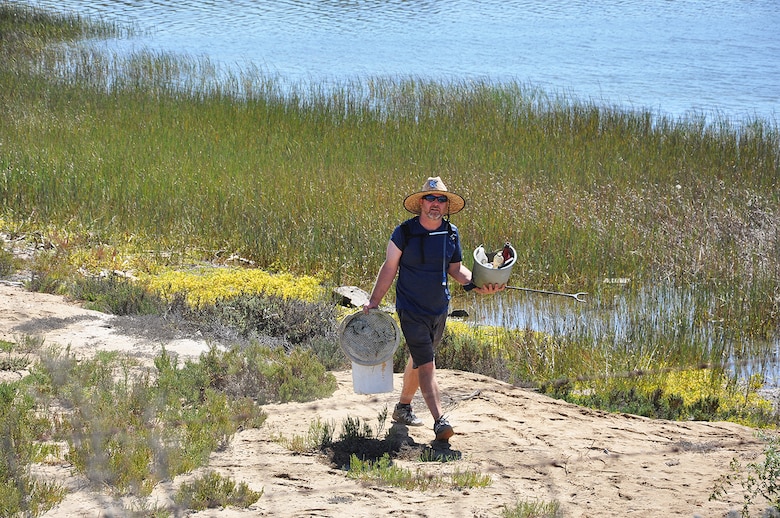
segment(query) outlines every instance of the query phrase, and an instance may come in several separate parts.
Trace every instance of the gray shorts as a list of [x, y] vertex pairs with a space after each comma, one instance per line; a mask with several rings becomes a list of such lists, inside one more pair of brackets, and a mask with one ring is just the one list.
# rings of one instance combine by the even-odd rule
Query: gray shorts
[[444, 331], [447, 317], [446, 313], [439, 315], [422, 315], [405, 310], [398, 310], [399, 322], [415, 368], [430, 362], [434, 361], [435, 351], [441, 341]]

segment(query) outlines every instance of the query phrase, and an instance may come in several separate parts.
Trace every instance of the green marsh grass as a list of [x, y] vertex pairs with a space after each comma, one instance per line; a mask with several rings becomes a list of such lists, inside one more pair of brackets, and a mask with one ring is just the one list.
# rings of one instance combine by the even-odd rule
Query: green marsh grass
[[[258, 267], [322, 275], [338, 283], [369, 286], [378, 267], [390, 229], [405, 215], [400, 201], [429, 175], [440, 175], [470, 202], [464, 216], [456, 216], [467, 246], [511, 240], [520, 250], [519, 275], [536, 286], [582, 285], [588, 289], [604, 275], [682, 281], [717, 279], [766, 292], [760, 281], [777, 274], [777, 216], [778, 134], [776, 126], [762, 119], [741, 124], [695, 118], [678, 120], [554, 97], [522, 84], [495, 86], [478, 82], [433, 83], [415, 79], [373, 79], [325, 88], [294, 85], [283, 88], [276, 78], [251, 70], [236, 76], [216, 70], [206, 62], [145, 51], [127, 58], [109, 57], [86, 49], [54, 52], [51, 64], [41, 54], [27, 72], [1, 73], [3, 115], [1, 200], [5, 219], [38, 228], [45, 225], [86, 231], [98, 242], [115, 242], [131, 235], [141, 249], [182, 250], [209, 260], [221, 251], [252, 259]], [[20, 80], [32, 87], [19, 89]]]
[[17, 45], [23, 42], [40, 44], [53, 42], [72, 41], [89, 37], [107, 37], [128, 34], [128, 30], [116, 24], [101, 20], [84, 18], [75, 13], [62, 14], [28, 6], [2, 1], [0, 5], [0, 41], [9, 46]]
[[[291, 85], [258, 69], [229, 74], [203, 60], [144, 51], [128, 57], [104, 55], [87, 48], [45, 47], [0, 70], [0, 230], [12, 236], [29, 235], [51, 250], [50, 276], [41, 276], [41, 288], [54, 290], [58, 264], [86, 268], [108, 265], [158, 275], [157, 261], [176, 268], [200, 261], [222, 264], [235, 257], [263, 271], [317, 277], [326, 286], [348, 283], [370, 289], [392, 228], [407, 215], [400, 202], [429, 175], [439, 175], [469, 202], [464, 212], [452, 219], [461, 228], [466, 254], [478, 244], [514, 243], [519, 255], [512, 283], [545, 289], [588, 291], [598, 313], [610, 312], [625, 320], [625, 329], [579, 325], [571, 332], [542, 339], [530, 334], [509, 334], [498, 353], [515, 355], [509, 367], [493, 360], [495, 350], [473, 351], [468, 338], [458, 338], [447, 360], [462, 366], [475, 359], [490, 374], [522, 383], [613, 376], [618, 373], [725, 363], [746, 358], [771, 359], [768, 349], [780, 322], [780, 231], [778, 224], [780, 137], [776, 121], [711, 119], [696, 114], [677, 119], [643, 110], [629, 110], [554, 96], [528, 85], [457, 81], [444, 84], [413, 78], [369, 78], [336, 85]], [[691, 304], [666, 311], [663, 298], [643, 308], [646, 296], [690, 289]], [[631, 278], [627, 297], [615, 298], [603, 278]], [[456, 289], [456, 303], [469, 300]]]

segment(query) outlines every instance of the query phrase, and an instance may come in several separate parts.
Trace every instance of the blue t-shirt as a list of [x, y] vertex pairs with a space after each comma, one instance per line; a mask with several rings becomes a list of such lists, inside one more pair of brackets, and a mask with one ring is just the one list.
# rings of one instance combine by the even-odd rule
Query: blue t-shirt
[[447, 269], [450, 263], [462, 262], [462, 254], [457, 227], [444, 220], [436, 231], [428, 231], [421, 224], [417, 216], [406, 221], [394, 229], [391, 239], [402, 252], [396, 286], [396, 308], [427, 315], [438, 315], [447, 313], [449, 307], [450, 295], [447, 284]]

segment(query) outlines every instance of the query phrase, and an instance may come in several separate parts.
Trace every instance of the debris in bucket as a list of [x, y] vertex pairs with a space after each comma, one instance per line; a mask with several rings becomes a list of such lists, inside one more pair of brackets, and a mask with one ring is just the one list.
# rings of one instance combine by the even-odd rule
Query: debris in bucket
[[502, 250], [502, 254], [503, 262], [507, 262], [512, 256], [511, 246], [509, 242], [506, 242]]
[[475, 250], [474, 256], [476, 261], [488, 269], [500, 269], [508, 267], [512, 265], [514, 261], [514, 255], [512, 251], [511, 245], [508, 241], [504, 246], [502, 250], [495, 252], [491, 261], [485, 251], [483, 245], [479, 245]]
[[480, 264], [484, 264], [485, 266], [489, 262], [486, 254], [483, 245], [479, 245], [476, 249], [474, 254], [475, 258]]

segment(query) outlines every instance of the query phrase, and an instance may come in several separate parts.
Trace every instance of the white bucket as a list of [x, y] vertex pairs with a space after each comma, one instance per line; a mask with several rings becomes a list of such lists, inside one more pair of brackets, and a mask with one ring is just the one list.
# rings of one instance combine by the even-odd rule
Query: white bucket
[[353, 389], [356, 394], [371, 394], [393, 392], [393, 364], [391, 359], [380, 364], [367, 366], [352, 362], [352, 367]]
[[393, 392], [393, 355], [400, 343], [400, 329], [393, 317], [383, 311], [373, 308], [368, 314], [364, 314], [362, 310], [358, 311], [344, 319], [340, 325], [339, 334], [342, 349], [346, 355], [352, 362], [353, 389], [356, 394], [371, 394]]

